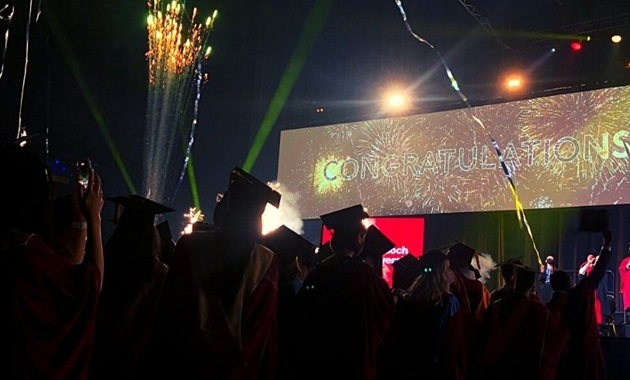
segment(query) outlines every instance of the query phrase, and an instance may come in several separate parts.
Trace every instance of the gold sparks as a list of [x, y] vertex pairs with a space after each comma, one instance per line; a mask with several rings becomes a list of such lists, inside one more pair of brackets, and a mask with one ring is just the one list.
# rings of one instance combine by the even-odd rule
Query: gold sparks
[[184, 214], [184, 216], [188, 221], [188, 222], [181, 234], [190, 234], [193, 230], [193, 225], [198, 222], [203, 222], [204, 218], [204, 215], [200, 209], [196, 209], [195, 207], [191, 207], [188, 213]]
[[[179, 75], [188, 73], [204, 48], [208, 33], [212, 30], [218, 14], [216, 10], [206, 19], [205, 23], [198, 23], [194, 20], [197, 15], [197, 8], [193, 9], [191, 17], [187, 21], [184, 3], [177, 0], [173, 0], [164, 7], [160, 0], [155, 0], [154, 4], [148, 3], [150, 10], [147, 19], [147, 25], [149, 46], [146, 56], [149, 62], [149, 78], [151, 83], [155, 82], [158, 72]], [[211, 51], [211, 47], [206, 47], [202, 58], [207, 59]]]

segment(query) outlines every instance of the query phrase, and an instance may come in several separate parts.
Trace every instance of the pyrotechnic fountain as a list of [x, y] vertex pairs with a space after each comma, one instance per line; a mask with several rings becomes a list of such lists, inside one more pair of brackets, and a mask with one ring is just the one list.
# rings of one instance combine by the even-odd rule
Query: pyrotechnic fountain
[[202, 73], [202, 64], [208, 59], [211, 49], [206, 46], [208, 34], [212, 29], [217, 16], [217, 10], [203, 23], [196, 23], [197, 9], [193, 8], [191, 16], [186, 12], [184, 1], [174, 0], [165, 5], [159, 0], [149, 3], [149, 14], [147, 19], [148, 41], [148, 50], [146, 54], [149, 71], [149, 82], [143, 157], [143, 192], [146, 197], [161, 203], [170, 203], [172, 194], [178, 186], [184, 171], [189, 158], [197, 120], [197, 112], [202, 83], [205, 79]]

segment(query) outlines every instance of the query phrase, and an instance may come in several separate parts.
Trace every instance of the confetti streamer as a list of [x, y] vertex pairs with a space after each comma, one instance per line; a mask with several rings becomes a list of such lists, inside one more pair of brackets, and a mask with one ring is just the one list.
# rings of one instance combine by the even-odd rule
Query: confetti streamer
[[23, 74], [19, 105], [18, 118], [18, 126], [17, 133], [16, 137], [18, 138], [26, 135], [25, 129], [22, 125], [22, 115], [25, 87], [28, 68], [29, 56], [29, 49], [31, 22], [32, 18], [33, 4], [33, 0], [29, 1], [29, 7], [28, 18], [26, 27], [25, 48], [25, 58]]
[[431, 43], [414, 32], [409, 23], [401, 0], [394, 0], [400, 12], [406, 28], [413, 37], [420, 42], [428, 46], [433, 50], [440, 60], [452, 87], [458, 95], [465, 105], [470, 117], [476, 122], [489, 137], [496, 152], [502, 169], [507, 180], [514, 201], [518, 219], [521, 226], [525, 225], [537, 257], [538, 264], [542, 266], [543, 262], [537, 247], [530, 227], [525, 214], [523, 206], [519, 198], [514, 182], [513, 177], [505, 162], [503, 155], [497, 142], [488, 131], [486, 127], [481, 120], [472, 113], [472, 108], [466, 95], [462, 92], [456, 79], [445, 60], [440, 53]]
[[[4, 71], [5, 62], [6, 54], [8, 46], [9, 36], [11, 25], [14, 13], [14, 7], [7, 4], [0, 11], [0, 21], [7, 21], [7, 28], [4, 35], [4, 48], [2, 56], [2, 61], [0, 64], [0, 79], [2, 78]], [[3, 14], [6, 12], [6, 15]]]

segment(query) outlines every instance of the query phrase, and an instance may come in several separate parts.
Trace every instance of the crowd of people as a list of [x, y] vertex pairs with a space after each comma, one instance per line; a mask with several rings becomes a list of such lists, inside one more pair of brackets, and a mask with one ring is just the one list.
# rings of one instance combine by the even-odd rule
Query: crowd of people
[[[429, 250], [418, 258], [408, 257], [394, 268], [394, 288], [383, 279], [380, 266], [365, 256], [382, 250], [371, 247], [363, 220], [368, 216], [360, 204], [322, 215], [322, 222], [334, 231], [331, 240], [319, 249], [285, 227], [268, 237], [263, 236], [261, 216], [267, 204], [278, 207], [281, 195], [237, 166], [229, 174], [227, 189], [215, 208], [212, 223], [197, 223], [192, 232], [175, 241], [154, 225], [156, 215], [174, 210], [136, 195], [112, 198], [121, 208], [113, 235], [104, 243], [101, 231], [101, 212], [105, 201], [99, 175], [89, 168], [87, 185], [76, 172], [71, 194], [55, 195], [46, 166], [25, 148], [14, 145], [0, 149], [0, 159], [12, 163], [9, 204], [1, 219], [0, 251], [3, 262], [2, 305], [10, 321], [2, 326], [2, 342], [7, 345], [0, 370], [2, 379], [134, 379], [157, 378], [216, 379], [525, 379], [605, 379], [606, 373], [595, 312], [595, 293], [611, 257], [612, 232], [604, 228], [598, 259], [583, 280], [574, 286], [571, 276], [547, 259], [547, 267], [533, 269], [514, 259], [498, 264], [504, 285], [490, 292], [471, 263], [479, 252], [463, 243]], [[552, 296], [545, 302], [535, 293], [540, 280], [552, 287]], [[630, 261], [624, 260], [618, 270], [630, 271]]]

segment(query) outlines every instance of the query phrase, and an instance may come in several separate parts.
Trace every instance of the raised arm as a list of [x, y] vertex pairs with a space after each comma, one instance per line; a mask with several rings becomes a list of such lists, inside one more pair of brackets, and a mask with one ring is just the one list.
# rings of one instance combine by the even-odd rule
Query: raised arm
[[102, 237], [101, 214], [104, 203], [100, 177], [95, 173], [93, 169], [90, 169], [89, 182], [87, 187], [79, 189], [81, 210], [87, 227], [87, 235], [85, 260], [92, 260], [99, 270], [101, 279], [99, 289], [102, 288], [102, 284], [104, 273], [104, 258]]
[[603, 241], [603, 245], [598, 259], [592, 271], [581, 283], [586, 283], [582, 286], [586, 286], [595, 290], [603, 278], [605, 274], [607, 266], [610, 260], [612, 254], [611, 249], [612, 235], [611, 230], [607, 229], [602, 231]]

